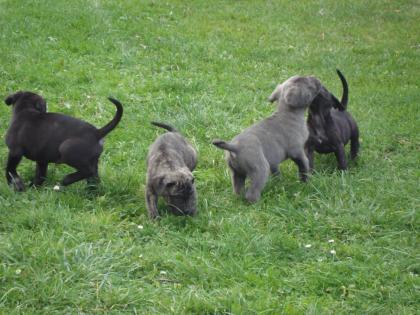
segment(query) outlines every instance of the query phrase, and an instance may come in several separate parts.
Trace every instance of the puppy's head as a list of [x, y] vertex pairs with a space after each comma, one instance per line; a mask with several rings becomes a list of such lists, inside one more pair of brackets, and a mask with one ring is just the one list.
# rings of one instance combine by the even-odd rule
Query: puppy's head
[[278, 85], [271, 95], [270, 94], [269, 101], [272, 102], [277, 101], [279, 105], [283, 104], [288, 107], [292, 109], [304, 109], [309, 106], [320, 90], [322, 85], [318, 79], [312, 76], [293, 76], [284, 82]]
[[8, 96], [5, 100], [6, 105], [13, 105], [14, 111], [15, 113], [19, 112], [23, 110], [35, 110], [39, 112], [43, 113], [47, 112], [47, 105], [45, 99], [39, 95], [31, 92], [20, 91], [15, 93]]
[[196, 194], [193, 175], [188, 168], [181, 168], [181, 169], [167, 173], [159, 178], [157, 191], [165, 198], [169, 205], [171, 210], [176, 214], [182, 214], [193, 215], [196, 211]]
[[341, 110], [345, 110], [342, 107], [341, 102], [331, 93], [323, 86], [322, 86], [319, 93], [318, 94], [313, 100], [310, 105], [309, 109], [312, 114], [319, 115], [325, 115], [330, 112], [331, 109], [334, 108]]
[[341, 111], [347, 110], [346, 109], [348, 101], [348, 84], [343, 74], [337, 69], [337, 73], [341, 81], [343, 88], [343, 93], [341, 101], [340, 101], [330, 92], [323, 86], [321, 87], [320, 91], [316, 97], [315, 97], [310, 106], [310, 112], [314, 114], [325, 114], [333, 108], [337, 109]]

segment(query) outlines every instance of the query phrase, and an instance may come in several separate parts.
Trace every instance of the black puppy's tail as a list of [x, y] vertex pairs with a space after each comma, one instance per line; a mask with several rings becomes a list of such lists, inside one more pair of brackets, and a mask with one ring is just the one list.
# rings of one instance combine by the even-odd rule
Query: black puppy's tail
[[167, 130], [171, 132], [178, 132], [177, 129], [170, 125], [158, 122], [153, 121], [150, 123], [156, 126], [160, 127]]
[[346, 80], [344, 76], [340, 71], [339, 69], [336, 69], [338, 75], [342, 83], [343, 87], [343, 93], [339, 108], [339, 110], [343, 111], [347, 109], [348, 99], [348, 85]]
[[224, 141], [216, 139], [217, 140], [213, 140], [212, 144], [220, 148], [231, 152], [236, 153], [238, 152], [238, 148], [232, 144]]
[[123, 112], [123, 108], [121, 103], [117, 100], [111, 97], [108, 97], [108, 101], [109, 100], [116, 106], [117, 110], [117, 111], [113, 119], [106, 125], [97, 131], [98, 138], [101, 139], [103, 138], [117, 126], [121, 119]]

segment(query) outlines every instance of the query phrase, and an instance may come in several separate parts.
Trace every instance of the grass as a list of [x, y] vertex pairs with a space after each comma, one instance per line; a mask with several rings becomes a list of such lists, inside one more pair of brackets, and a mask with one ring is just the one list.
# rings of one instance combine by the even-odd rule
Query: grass
[[[48, 98], [49, 110], [74, 115], [101, 127], [113, 117], [114, 108], [105, 98], [111, 94], [125, 104], [125, 114], [118, 128], [108, 135], [100, 166], [102, 185], [98, 194], [90, 194], [83, 183], [72, 185], [60, 193], [51, 189], [70, 169], [65, 166], [50, 166], [48, 182], [41, 188], [15, 194], [1, 179], [0, 192], [0, 314], [122, 314], [418, 314], [420, 307], [419, 177], [420, 115], [418, 100], [420, 45], [420, 4], [415, 0], [377, 1], [142, 1], [126, 0], [62, 1], [0, 0], [0, 94], [4, 97], [17, 90], [33, 90]], [[251, 206], [233, 195], [223, 153], [210, 144], [213, 138], [229, 139], [251, 124], [269, 115], [275, 109], [266, 101], [276, 84], [295, 74], [315, 74], [336, 95], [341, 96], [341, 87], [334, 68], [342, 69], [350, 84], [350, 110], [360, 125], [362, 142], [360, 158], [346, 173], [337, 172], [334, 156], [316, 156], [315, 165], [317, 171], [306, 186], [297, 181], [297, 168], [289, 161], [281, 165], [282, 176], [269, 182], [259, 203]], [[148, 124], [153, 119], [173, 124], [189, 138], [199, 152], [199, 164], [195, 173], [199, 192], [199, 216], [192, 218], [165, 216], [158, 222], [149, 221], [144, 203], [145, 159], [148, 147], [162, 131]], [[0, 106], [0, 134], [4, 138], [10, 118], [10, 107]], [[25, 160], [18, 169], [27, 183], [33, 175], [35, 163]], [[0, 160], [5, 164], [7, 149], [4, 143], [0, 148]]]

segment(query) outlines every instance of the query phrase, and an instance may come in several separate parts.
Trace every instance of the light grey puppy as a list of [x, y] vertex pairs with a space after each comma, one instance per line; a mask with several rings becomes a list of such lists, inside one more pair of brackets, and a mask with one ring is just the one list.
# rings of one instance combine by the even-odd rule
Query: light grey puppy
[[179, 215], [194, 215], [196, 212], [196, 205], [197, 195], [192, 172], [196, 166], [197, 162], [197, 155], [195, 150], [177, 130], [171, 126], [162, 123], [152, 122], [152, 124], [170, 131], [158, 137], [154, 143], [150, 146], [147, 161], [146, 203], [150, 217], [155, 218], [159, 216], [157, 205], [158, 197], [162, 196], [168, 204], [172, 213]]
[[250, 178], [250, 185], [246, 192], [245, 197], [250, 203], [256, 202], [260, 197], [262, 191], [271, 173], [279, 174], [278, 165], [284, 160], [290, 158], [297, 164], [301, 180], [306, 181], [309, 168], [304, 146], [309, 134], [304, 115], [306, 110], [321, 89], [321, 84], [318, 79], [312, 76], [294, 76], [278, 85], [269, 98], [270, 102], [278, 101], [278, 109], [269, 117], [248, 128], [228, 142], [214, 139], [213, 144], [227, 151], [226, 158], [232, 174], [232, 181], [234, 192], [239, 195], [244, 188], [246, 176]]

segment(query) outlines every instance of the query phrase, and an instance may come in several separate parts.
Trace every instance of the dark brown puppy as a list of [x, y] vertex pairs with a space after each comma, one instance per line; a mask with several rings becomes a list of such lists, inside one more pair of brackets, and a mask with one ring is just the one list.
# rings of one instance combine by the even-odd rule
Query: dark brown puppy
[[344, 147], [351, 140], [350, 158], [355, 159], [359, 150], [359, 130], [356, 122], [347, 110], [348, 96], [348, 85], [346, 80], [342, 73], [337, 68], [337, 73], [343, 85], [343, 94], [341, 102], [323, 86], [320, 92], [314, 99], [310, 105], [307, 122], [309, 131], [309, 137], [306, 146], [307, 154], [309, 161], [310, 169], [313, 170], [313, 152], [315, 151], [322, 154], [331, 153], [335, 154], [338, 164], [338, 168], [342, 170], [347, 170], [347, 162]]
[[113, 98], [108, 99], [118, 108], [115, 117], [100, 130], [88, 123], [72, 117], [57, 113], [47, 113], [46, 102], [42, 97], [34, 93], [21, 91], [7, 97], [4, 102], [8, 105], [13, 105], [13, 112], [10, 126], [6, 135], [6, 143], [9, 149], [9, 153], [6, 170], [6, 178], [8, 183], [18, 191], [23, 191], [25, 186], [16, 169], [23, 156], [37, 162], [36, 173], [32, 185], [38, 186], [42, 184], [46, 178], [48, 163], [64, 163], [76, 169], [74, 173], [68, 175], [62, 180], [61, 185], [66, 186], [86, 178], [90, 184], [99, 182], [98, 169], [98, 161], [103, 149], [104, 137], [117, 126], [122, 116], [123, 110], [121, 103]]

